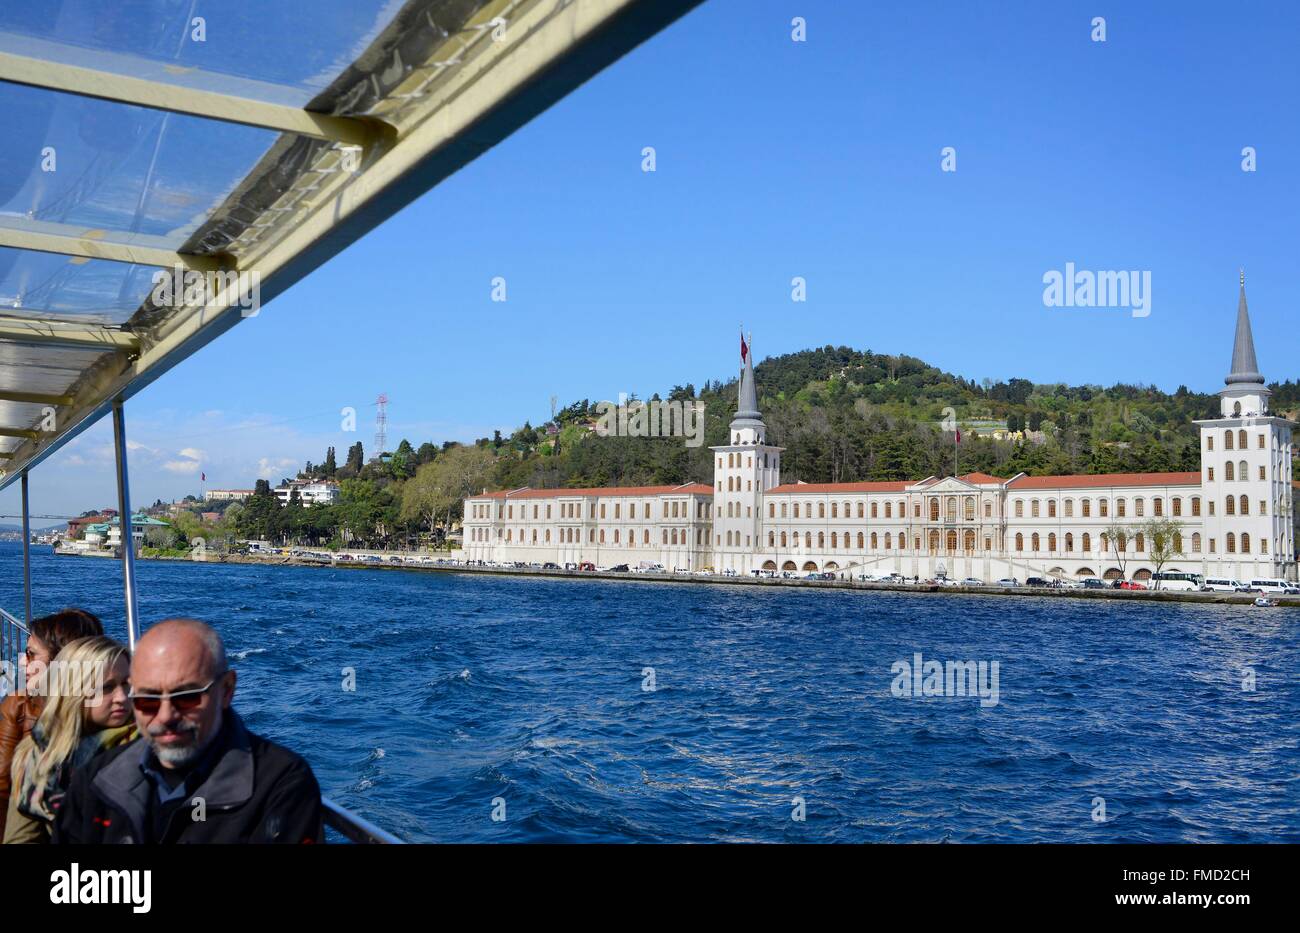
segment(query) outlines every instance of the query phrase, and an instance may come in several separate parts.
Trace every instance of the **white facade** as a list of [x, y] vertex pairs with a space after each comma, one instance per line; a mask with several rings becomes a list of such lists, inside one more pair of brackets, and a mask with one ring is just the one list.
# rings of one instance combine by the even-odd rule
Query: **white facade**
[[[648, 487], [641, 489], [534, 490], [488, 493], [465, 500], [464, 551], [469, 560], [615, 564], [652, 561], [674, 570], [833, 572], [840, 576], [894, 572], [922, 578], [944, 575], [958, 579], [1122, 577], [1144, 581], [1157, 569], [1239, 579], [1296, 578], [1296, 502], [1300, 489], [1291, 479], [1293, 422], [1268, 414], [1268, 392], [1257, 369], [1242, 283], [1231, 373], [1221, 394], [1221, 418], [1200, 422], [1202, 468], [1197, 472], [999, 478], [977, 473], [914, 481], [817, 484], [780, 484], [781, 448], [769, 445], [757, 406], [751, 357], [746, 357], [728, 444], [713, 448], [714, 486]], [[1172, 554], [1159, 569], [1152, 557], [1152, 520], [1174, 521]]]
[[328, 482], [313, 482], [291, 481], [285, 483], [273, 490], [280, 502], [285, 505], [289, 503], [293, 490], [297, 489], [300, 500], [305, 507], [317, 504], [329, 504], [338, 500], [340, 494], [338, 484]]

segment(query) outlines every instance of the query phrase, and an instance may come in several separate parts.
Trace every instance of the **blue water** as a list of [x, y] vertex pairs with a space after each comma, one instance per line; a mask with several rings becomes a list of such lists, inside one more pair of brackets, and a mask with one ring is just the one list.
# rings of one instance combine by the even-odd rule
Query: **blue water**
[[[325, 792], [410, 841], [688, 841], [1219, 842], [1300, 841], [1300, 610], [1069, 600], [507, 578], [414, 572], [140, 562], [137, 577], [145, 622], [188, 613], [218, 625], [240, 677], [235, 704], [254, 729], [296, 749], [312, 763]], [[77, 604], [101, 613], [115, 635], [123, 633], [120, 566], [112, 561], [55, 557], [38, 548], [33, 570], [37, 613]], [[999, 661], [1000, 702], [986, 708], [973, 697], [895, 698], [891, 665], [918, 652], [928, 659]], [[20, 558], [17, 545], [0, 545], [0, 605], [21, 610]], [[341, 689], [346, 667], [356, 668], [356, 692]], [[1097, 797], [1105, 800], [1106, 822], [1092, 819]], [[803, 798], [806, 820], [793, 820], [794, 798]], [[1246, 668], [1254, 670], [1255, 690], [1240, 689]], [[504, 820], [491, 819], [497, 798], [504, 803]], [[642, 689], [652, 667], [656, 690]]]

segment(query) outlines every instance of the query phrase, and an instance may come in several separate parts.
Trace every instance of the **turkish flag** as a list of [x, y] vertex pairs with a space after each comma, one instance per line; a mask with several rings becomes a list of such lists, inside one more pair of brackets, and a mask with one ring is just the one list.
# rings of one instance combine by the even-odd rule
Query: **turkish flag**
[[748, 347], [742, 333], [740, 340], [740, 346], [741, 362], [743, 363], [746, 361], [748, 353]]
[[955, 432], [955, 442], [959, 444], [961, 440], [961, 434], [959, 428]]
[[206, 481], [206, 475], [205, 473], [201, 473], [201, 481], [204, 482]]

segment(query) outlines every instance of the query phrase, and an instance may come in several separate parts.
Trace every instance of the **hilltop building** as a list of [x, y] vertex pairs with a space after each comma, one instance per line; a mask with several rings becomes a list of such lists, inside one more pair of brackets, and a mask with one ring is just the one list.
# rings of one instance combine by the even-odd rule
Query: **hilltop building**
[[519, 489], [472, 496], [464, 501], [464, 556], [469, 560], [583, 562], [610, 565], [648, 561], [686, 570], [832, 572], [841, 575], [894, 572], [908, 576], [994, 579], [1013, 577], [1149, 579], [1154, 569], [1143, 523], [1157, 516], [1182, 523], [1164, 570], [1238, 579], [1296, 578], [1297, 503], [1300, 485], [1291, 481], [1293, 422], [1268, 413], [1269, 392], [1258, 369], [1242, 277], [1231, 365], [1216, 418], [1199, 421], [1202, 465], [1200, 472], [996, 477], [980, 473], [904, 481], [840, 483], [781, 483], [781, 448], [768, 443], [757, 399], [751, 355], [743, 345], [737, 412], [730, 426], [730, 443], [714, 448], [714, 485], [579, 489]]

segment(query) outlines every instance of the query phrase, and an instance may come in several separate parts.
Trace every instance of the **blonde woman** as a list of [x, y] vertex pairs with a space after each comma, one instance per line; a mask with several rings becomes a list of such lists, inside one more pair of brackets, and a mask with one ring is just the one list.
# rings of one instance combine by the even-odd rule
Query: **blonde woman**
[[14, 757], [11, 795], [3, 840], [5, 844], [48, 842], [53, 823], [74, 770], [83, 766], [98, 754], [136, 738], [129, 695], [129, 653], [125, 646], [105, 636], [75, 639], [61, 650], [45, 675], [46, 696], [42, 712], [29, 737], [20, 743]]

